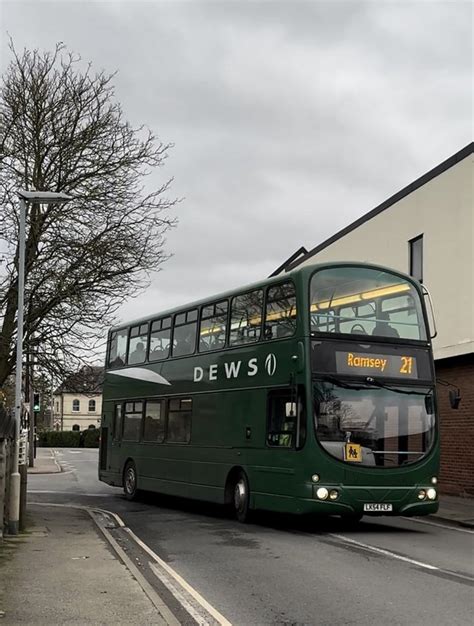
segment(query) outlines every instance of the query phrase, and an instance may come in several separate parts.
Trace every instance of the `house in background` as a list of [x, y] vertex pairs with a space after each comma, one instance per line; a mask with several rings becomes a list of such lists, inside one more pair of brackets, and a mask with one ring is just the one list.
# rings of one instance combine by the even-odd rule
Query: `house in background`
[[102, 406], [102, 389], [104, 373], [103, 367], [95, 366], [85, 366], [76, 373], [69, 376], [54, 392], [54, 399], [53, 426], [55, 430], [78, 431], [92, 427], [99, 428]]
[[[360, 218], [297, 259], [286, 263], [275, 271], [276, 275], [299, 266], [338, 261], [359, 261], [380, 264], [410, 274], [428, 288], [433, 298], [438, 334], [433, 343], [438, 389], [441, 435], [441, 460], [440, 487], [445, 493], [474, 496], [474, 456], [471, 449], [474, 438], [474, 239], [473, 162], [474, 142], [470, 144]], [[457, 410], [452, 409], [448, 400], [448, 388], [446, 382], [461, 390], [461, 404]]]

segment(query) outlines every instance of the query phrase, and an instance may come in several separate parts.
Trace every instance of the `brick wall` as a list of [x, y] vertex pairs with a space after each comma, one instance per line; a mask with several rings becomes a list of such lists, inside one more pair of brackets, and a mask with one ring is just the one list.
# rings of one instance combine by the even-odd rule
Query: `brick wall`
[[474, 354], [454, 358], [441, 360], [436, 362], [436, 370], [437, 378], [446, 380], [460, 388], [462, 399], [458, 409], [451, 409], [448, 394], [450, 388], [438, 383], [437, 387], [440, 416], [441, 442], [441, 467], [439, 481], [440, 492], [452, 495], [474, 496]]

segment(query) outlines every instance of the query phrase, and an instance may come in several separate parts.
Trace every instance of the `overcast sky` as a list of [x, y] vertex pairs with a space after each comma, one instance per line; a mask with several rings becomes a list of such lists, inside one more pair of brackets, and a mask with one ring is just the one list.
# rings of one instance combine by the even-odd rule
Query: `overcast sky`
[[471, 141], [472, 71], [472, 19], [470, 2], [455, 1], [299, 2], [204, 1], [134, 2], [55, 1], [1, 2], [0, 66], [3, 71], [9, 59], [7, 32], [13, 37], [16, 47], [51, 49], [60, 40], [99, 69], [118, 70], [115, 93], [131, 123], [148, 125], [163, 141], [175, 144], [164, 169], [155, 175], [158, 185], [164, 176], [175, 178], [173, 193], [186, 199], [176, 208], [180, 226], [169, 235], [166, 249], [174, 255], [153, 278], [147, 293], [123, 306], [121, 318], [134, 318], [244, 284], [268, 275], [302, 244], [309, 249], [366, 212]]

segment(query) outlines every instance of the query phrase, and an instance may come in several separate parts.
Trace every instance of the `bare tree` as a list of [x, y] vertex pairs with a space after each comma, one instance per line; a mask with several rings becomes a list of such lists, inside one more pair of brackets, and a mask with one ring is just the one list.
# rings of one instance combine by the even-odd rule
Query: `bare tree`
[[65, 205], [32, 205], [28, 207], [26, 246], [25, 342], [42, 346], [35, 350], [39, 363], [74, 369], [84, 348], [93, 349], [113, 320], [116, 310], [126, 298], [134, 297], [148, 284], [149, 273], [158, 269], [165, 259], [163, 234], [176, 223], [168, 211], [177, 201], [167, 198], [170, 180], [153, 189], [145, 177], [164, 163], [171, 144], [160, 143], [146, 127], [133, 128], [124, 118], [120, 104], [115, 99], [112, 74], [96, 73], [76, 55], [67, 52], [61, 43], [52, 52], [24, 51], [19, 55], [11, 42], [12, 61], [4, 75], [0, 91], [0, 251], [4, 261], [0, 268], [0, 387], [14, 368], [17, 303], [18, 225], [19, 204], [17, 194], [19, 188], [65, 192], [76, 198]]

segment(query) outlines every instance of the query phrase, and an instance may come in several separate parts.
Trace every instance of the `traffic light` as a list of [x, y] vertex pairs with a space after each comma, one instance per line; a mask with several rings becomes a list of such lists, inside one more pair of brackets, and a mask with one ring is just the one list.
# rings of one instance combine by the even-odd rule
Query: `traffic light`
[[33, 411], [35, 412], [39, 412], [40, 410], [40, 394], [38, 393], [34, 393], [33, 396]]

